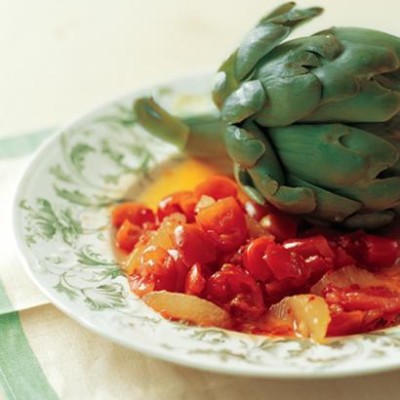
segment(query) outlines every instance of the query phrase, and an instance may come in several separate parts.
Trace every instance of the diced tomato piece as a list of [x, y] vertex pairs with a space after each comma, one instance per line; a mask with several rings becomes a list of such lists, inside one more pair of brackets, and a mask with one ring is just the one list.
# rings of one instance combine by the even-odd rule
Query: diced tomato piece
[[357, 261], [351, 256], [349, 255], [345, 249], [339, 246], [336, 246], [334, 252], [335, 250], [335, 261], [334, 259], [335, 268], [339, 268], [352, 265], [354, 266], [357, 265]]
[[301, 256], [304, 260], [305, 268], [313, 279], [313, 280], [318, 279], [326, 272], [334, 267], [335, 254], [333, 251], [326, 238], [320, 235], [303, 238], [286, 240], [283, 244], [283, 247]]
[[146, 282], [147, 285], [153, 285], [153, 290], [182, 291], [184, 290], [184, 286], [188, 269], [179, 258], [172, 257], [171, 254], [161, 247], [151, 245], [144, 249], [141, 253], [139, 260], [136, 261], [138, 264], [135, 269], [134, 275], [138, 275], [142, 278], [141, 283]]
[[220, 270], [216, 272], [208, 279], [206, 289], [206, 298], [211, 301], [224, 308], [236, 316], [241, 316], [247, 318], [259, 318], [265, 311], [265, 307], [262, 292], [254, 279], [245, 270], [238, 266], [230, 264], [225, 264]]
[[250, 242], [246, 249], [244, 253], [243, 262], [244, 266], [249, 273], [257, 280], [264, 282], [271, 279], [273, 275], [264, 257], [266, 253], [267, 248], [273, 241], [272, 237], [265, 236], [256, 239]]
[[305, 268], [304, 260], [299, 254], [290, 251], [279, 244], [273, 242], [269, 244], [269, 245], [264, 256], [264, 259], [268, 267], [276, 279], [281, 280], [287, 278], [299, 278], [303, 277]]
[[332, 260], [323, 257], [319, 255], [316, 255], [308, 257], [304, 260], [305, 268], [312, 279], [309, 279], [309, 285], [314, 283], [321, 278], [324, 274], [330, 270], [332, 270], [333, 266]]
[[337, 240], [338, 245], [340, 246], [361, 265], [365, 267], [375, 269], [393, 266], [400, 257], [400, 248], [399, 241], [392, 238], [381, 236], [365, 234], [362, 230], [354, 233], [339, 236]]
[[400, 313], [400, 293], [396, 293], [385, 287], [372, 287], [360, 289], [357, 285], [350, 286], [349, 288], [338, 288], [328, 285], [324, 292], [326, 300], [329, 304], [338, 304], [343, 310], [347, 311], [362, 310], [360, 311], [379, 310], [387, 314], [396, 313]]
[[331, 260], [335, 257], [335, 253], [333, 251], [326, 238], [321, 235], [316, 236], [308, 237], [307, 238], [291, 239], [284, 241], [283, 246], [287, 249], [294, 252], [306, 258], [312, 256], [319, 255]]
[[203, 195], [211, 197], [217, 200], [222, 199], [228, 197], [236, 197], [237, 193], [237, 184], [233, 180], [228, 178], [224, 176], [220, 176], [216, 175], [211, 177], [204, 181], [198, 184], [193, 191], [194, 195], [199, 200]]
[[127, 218], [119, 228], [116, 235], [116, 243], [118, 247], [126, 252], [132, 251], [134, 247], [139, 240], [142, 232], [142, 229], [138, 226], [131, 223]]
[[390, 314], [386, 315], [380, 310], [369, 310], [363, 311], [359, 310], [353, 311], [336, 311], [331, 313], [331, 322], [328, 328], [327, 336], [340, 336], [366, 332], [382, 328], [393, 323], [394, 319]]
[[278, 211], [275, 211], [268, 214], [262, 218], [260, 222], [263, 227], [275, 237], [277, 241], [283, 241], [297, 236], [298, 226], [298, 221], [295, 217], [282, 213]]
[[360, 311], [353, 311], [347, 312], [341, 311], [343, 312], [331, 313], [331, 319], [330, 323], [328, 327], [327, 336], [340, 336], [354, 334], [361, 332], [363, 323], [364, 316], [364, 312]]
[[162, 199], [159, 203], [157, 211], [158, 220], [161, 221], [167, 216], [175, 213], [179, 213], [185, 215], [188, 222], [193, 222], [195, 218], [195, 207], [197, 203], [198, 199], [194, 196], [192, 192], [188, 191], [180, 191], [172, 194]]
[[365, 235], [362, 241], [362, 262], [366, 265], [372, 268], [383, 268], [393, 266], [397, 260], [400, 256], [400, 248], [398, 240], [393, 239], [381, 236], [371, 235]]
[[245, 217], [243, 212], [236, 200], [232, 197], [228, 197], [217, 201], [208, 207], [201, 209], [196, 217], [196, 221], [200, 226], [216, 243], [218, 248], [221, 252], [226, 253], [237, 250], [245, 241], [247, 237], [247, 229]]
[[178, 226], [174, 229], [173, 238], [176, 247], [182, 257], [183, 262], [189, 267], [197, 263], [206, 264], [216, 261], [216, 249], [214, 241], [208, 237], [204, 231], [192, 224], [183, 224]]
[[121, 204], [114, 208], [112, 212], [112, 224], [117, 228], [121, 226], [126, 219], [133, 224], [142, 227], [147, 223], [153, 224], [155, 221], [155, 215], [151, 209], [143, 205], [136, 203], [129, 202]]
[[204, 269], [200, 264], [196, 263], [190, 268], [186, 278], [184, 291], [188, 294], [200, 296], [204, 290], [206, 286], [206, 278], [205, 274]]

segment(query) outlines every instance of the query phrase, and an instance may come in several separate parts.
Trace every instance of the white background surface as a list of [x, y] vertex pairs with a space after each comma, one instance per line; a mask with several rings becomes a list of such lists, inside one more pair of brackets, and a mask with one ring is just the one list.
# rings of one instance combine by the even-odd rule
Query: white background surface
[[[237, 45], [238, 41], [259, 18], [281, 2], [260, 0], [36, 0], [0, 0], [0, 137], [64, 123], [108, 100], [142, 86], [206, 68], [217, 68], [223, 59]], [[302, 6], [321, 5], [327, 9], [325, 13], [299, 30], [308, 33], [335, 25], [361, 25], [382, 29], [400, 36], [400, 3], [396, 0], [304, 0], [298, 3]]]

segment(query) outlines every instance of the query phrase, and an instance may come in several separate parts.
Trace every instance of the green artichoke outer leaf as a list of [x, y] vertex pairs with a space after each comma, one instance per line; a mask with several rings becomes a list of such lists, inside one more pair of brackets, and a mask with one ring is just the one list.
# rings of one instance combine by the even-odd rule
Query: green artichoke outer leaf
[[266, 55], [291, 33], [292, 29], [304, 22], [322, 13], [323, 9], [318, 7], [306, 9], [294, 9], [295, 3], [291, 2], [283, 5], [265, 17], [248, 33], [239, 47], [222, 65], [219, 69], [218, 76], [214, 84], [213, 93], [213, 99], [216, 105], [221, 108], [223, 103], [232, 91], [236, 90], [242, 81], [250, 76], [253, 70], [262, 57]]
[[334, 60], [330, 62], [337, 68], [343, 67], [348, 75], [355, 75], [360, 78], [370, 78], [377, 75], [397, 70], [399, 67], [399, 56], [389, 48], [377, 46], [368, 42], [361, 44], [343, 40], [341, 42], [344, 47], [344, 51]]
[[358, 43], [362, 45], [368, 44], [382, 48], [385, 48], [395, 53], [400, 59], [400, 42], [398, 37], [381, 31], [358, 27], [332, 27], [332, 28], [321, 31], [314, 35], [333, 35], [340, 41], [345, 41], [353, 43]]
[[400, 92], [400, 69], [396, 69], [398, 70], [393, 71], [380, 75], [374, 77], [375, 81], [376, 81], [382, 86], [387, 88], [388, 89], [398, 92]]
[[291, 32], [293, 28], [321, 14], [324, 9], [317, 7], [306, 9], [294, 9], [295, 3], [287, 3], [285, 7], [281, 7], [265, 17], [247, 34], [237, 50], [235, 68], [237, 82], [243, 80], [252, 70], [260, 60], [288, 36]]
[[295, 8], [296, 2], [290, 2], [283, 5], [283, 7], [279, 7], [272, 12], [261, 19], [258, 25], [263, 25], [267, 23], [272, 23], [287, 26], [292, 28], [297, 26], [319, 15], [323, 12], [323, 8], [319, 7], [313, 7], [306, 9], [299, 9]]
[[292, 188], [285, 185], [285, 177], [278, 159], [267, 138], [255, 124], [250, 122], [243, 125], [243, 128], [232, 126], [226, 130], [225, 141], [228, 153], [235, 165], [235, 176], [246, 192], [256, 201], [262, 204], [267, 200], [276, 207], [284, 211], [296, 214], [311, 212], [316, 207], [314, 194], [311, 189], [303, 188]]
[[253, 123], [247, 123], [241, 128], [234, 126], [229, 127], [226, 131], [225, 136], [225, 143], [228, 154], [234, 163], [240, 164], [243, 168], [247, 169], [258, 166], [263, 169], [263, 173], [279, 184], [284, 184], [285, 178], [282, 168], [270, 143], [267, 136], [263, 134], [257, 126]]
[[381, 85], [375, 80], [359, 80], [360, 88], [359, 93], [355, 96], [335, 102], [333, 101], [320, 104], [313, 112], [302, 119], [302, 122], [328, 122], [332, 121], [337, 122], [353, 123], [370, 122], [380, 122], [387, 121], [399, 112], [400, 108], [400, 93], [386, 88]]
[[297, 187], [304, 187], [312, 189], [316, 198], [316, 207], [310, 215], [319, 220], [335, 223], [341, 223], [350, 216], [354, 214], [358, 211], [363, 208], [363, 203], [344, 197], [312, 184], [293, 175], [287, 174], [287, 182], [290, 186]]
[[281, 15], [284, 15], [294, 8], [296, 5], [296, 3], [292, 1], [281, 4], [281, 5], [278, 6], [273, 10], [269, 13], [264, 16], [259, 22], [259, 24], [263, 23], [263, 21], [268, 20], [270, 20], [277, 17]]
[[310, 112], [302, 121], [329, 122], [382, 122], [391, 118], [400, 110], [400, 76], [399, 72], [400, 62], [400, 39], [391, 35], [373, 30], [358, 28], [334, 28], [318, 33], [315, 37], [330, 35], [334, 35], [343, 47], [343, 51], [332, 60], [322, 58], [323, 65], [311, 72], [320, 79], [323, 88], [320, 106]]
[[326, 34], [309, 36], [309, 37], [295, 39], [283, 44], [278, 47], [285, 48], [285, 46], [290, 46], [293, 48], [297, 46], [299, 47], [299, 51], [304, 51], [311, 52], [319, 56], [320, 64], [322, 64], [322, 60], [331, 61], [335, 59], [344, 51], [344, 47], [339, 41], [333, 34], [328, 33]]
[[290, 34], [291, 30], [289, 27], [268, 23], [269, 24], [257, 26], [249, 32], [240, 46], [237, 51], [235, 67], [235, 73], [237, 81], [240, 81], [246, 77], [256, 65], [261, 58], [265, 55]]
[[355, 125], [357, 128], [365, 130], [378, 136], [392, 144], [396, 149], [398, 155], [396, 163], [390, 166], [387, 170], [387, 176], [400, 176], [400, 114], [398, 114], [390, 120], [382, 123], [372, 123], [357, 124]]
[[[272, 154], [272, 161], [275, 157], [275, 156], [268, 147], [266, 140], [261, 140], [256, 136], [244, 129], [239, 128], [235, 126], [230, 126], [225, 133], [225, 142], [228, 153], [232, 160], [233, 160], [244, 168], [252, 168], [262, 156], [268, 151]], [[282, 181], [283, 177], [280, 166], [278, 166], [276, 161], [273, 165], [276, 169], [273, 173], [274, 177], [279, 173], [279, 179]]]
[[[337, 104], [337, 102], [343, 101], [359, 94], [361, 90], [361, 83], [354, 75], [350, 75], [344, 71], [331, 66], [326, 66], [323, 68], [313, 70], [313, 75], [316, 76], [321, 84], [321, 91], [320, 104], [331, 103]], [[314, 113], [320, 111], [322, 106], [318, 105], [313, 111], [311, 119], [317, 118]], [[301, 119], [307, 120], [307, 115]]]
[[224, 62], [215, 76], [213, 83], [212, 98], [216, 106], [221, 109], [223, 105], [226, 98], [235, 90], [239, 87], [239, 83], [236, 78], [235, 69], [236, 51]]
[[266, 100], [264, 89], [259, 80], [256, 80], [246, 82], [239, 86], [239, 88], [231, 93], [224, 103], [221, 111], [223, 119], [231, 123], [236, 123], [240, 122], [254, 114], [263, 106]]
[[313, 74], [302, 74], [302, 75], [286, 77], [266, 77], [260, 78], [265, 90], [267, 101], [264, 103], [269, 105], [264, 107], [253, 117], [262, 126], [276, 127], [289, 125], [300, 119], [304, 118], [308, 113], [310, 109], [314, 109], [318, 106], [321, 96], [322, 87], [319, 81]]
[[399, 206], [400, 204], [400, 176], [392, 177], [372, 180], [368, 182], [346, 188], [341, 188], [336, 192], [345, 196], [362, 202], [367, 210], [374, 210], [381, 211]]
[[233, 163], [233, 170], [234, 176], [236, 180], [240, 185], [246, 194], [247, 193], [250, 198], [260, 205], [264, 205], [266, 202], [265, 198], [253, 185], [252, 179], [246, 169], [245, 169], [238, 163]]
[[374, 230], [383, 227], [387, 225], [393, 221], [396, 215], [392, 210], [388, 210], [384, 211], [376, 212], [361, 213], [357, 213], [346, 220], [341, 224], [350, 229], [354, 230], [361, 229], [370, 230]]
[[291, 187], [279, 184], [268, 176], [265, 169], [265, 165], [261, 162], [265, 160], [260, 160], [260, 162], [254, 167], [247, 170], [254, 186], [265, 198], [269, 202], [277, 208], [285, 212], [293, 214], [307, 214], [313, 212], [316, 207], [316, 199], [313, 190], [309, 188], [299, 187]]
[[280, 160], [285, 170], [298, 177], [317, 186], [333, 190], [359, 184], [363, 181], [367, 184], [379, 174], [397, 161], [398, 154], [394, 146], [374, 134], [356, 128], [341, 124], [321, 124], [315, 125], [308, 124], [304, 125], [293, 125], [282, 128], [271, 128], [268, 133], [269, 139], [279, 155]]
[[317, 7], [309, 8], [304, 10], [294, 9], [294, 3], [291, 3], [291, 9], [287, 10], [281, 9], [282, 13], [274, 12], [272, 17], [270, 14], [262, 19], [256, 27], [247, 34], [237, 50], [235, 69], [237, 80], [241, 81], [249, 74], [260, 60], [286, 38], [291, 33], [293, 28], [321, 14], [324, 9]]
[[322, 36], [312, 36], [291, 40], [280, 45], [275, 48], [264, 57], [261, 60], [254, 72], [254, 76], [259, 77], [273, 78], [284, 76], [291, 76], [308, 73], [313, 73], [315, 68], [328, 65], [342, 54], [344, 50], [343, 46], [333, 35], [324, 35]]

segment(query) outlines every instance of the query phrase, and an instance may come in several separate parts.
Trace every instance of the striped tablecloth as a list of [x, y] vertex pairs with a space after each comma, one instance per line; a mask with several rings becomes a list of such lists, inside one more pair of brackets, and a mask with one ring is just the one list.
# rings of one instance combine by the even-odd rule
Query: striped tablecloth
[[0, 398], [24, 400], [73, 399], [193, 399], [222, 400], [249, 399], [310, 400], [329, 399], [398, 400], [400, 395], [400, 371], [373, 376], [344, 379], [309, 381], [287, 381], [231, 377], [193, 370], [153, 359], [113, 344], [83, 328], [53, 307], [28, 279], [18, 261], [11, 226], [11, 208], [14, 190], [19, 176], [32, 153], [42, 140], [50, 135], [53, 130], [45, 130], [31, 134], [0, 139], [0, 335]]

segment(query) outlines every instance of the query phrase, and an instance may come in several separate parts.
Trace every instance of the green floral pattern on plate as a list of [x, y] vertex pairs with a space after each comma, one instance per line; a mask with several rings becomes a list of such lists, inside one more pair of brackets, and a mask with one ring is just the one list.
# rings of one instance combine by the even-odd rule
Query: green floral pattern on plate
[[182, 158], [172, 147], [152, 137], [136, 124], [131, 105], [135, 97], [151, 92], [171, 109], [180, 105], [175, 111], [185, 114], [185, 103], [197, 108], [212, 107], [206, 95], [209, 91], [210, 80], [208, 76], [198, 76], [193, 78], [180, 80], [129, 96], [114, 102], [82, 118], [61, 131], [39, 151], [20, 184], [15, 203], [15, 229], [17, 238], [28, 272], [36, 283], [58, 307], [89, 328], [123, 345], [169, 361], [204, 369], [242, 375], [292, 377], [338, 376], [364, 373], [400, 367], [400, 328], [328, 341], [324, 344], [317, 344], [307, 340], [246, 335], [212, 328], [202, 328], [166, 321], [130, 293], [126, 278], [121, 273], [112, 244], [112, 230], [109, 223], [109, 215], [112, 205], [128, 198], [133, 199], [155, 178], [166, 163], [172, 164], [181, 162]]

